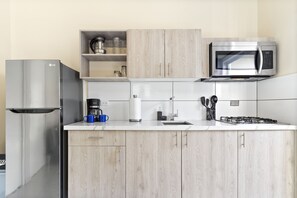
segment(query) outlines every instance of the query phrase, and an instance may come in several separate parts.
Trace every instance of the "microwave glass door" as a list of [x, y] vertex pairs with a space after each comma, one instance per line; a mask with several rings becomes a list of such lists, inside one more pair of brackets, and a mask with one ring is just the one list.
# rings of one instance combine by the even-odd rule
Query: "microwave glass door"
[[[260, 56], [258, 51], [216, 51], [216, 69], [221, 70], [257, 70], [259, 69], [260, 61]], [[263, 51], [263, 69], [272, 69], [273, 67], [273, 51]]]

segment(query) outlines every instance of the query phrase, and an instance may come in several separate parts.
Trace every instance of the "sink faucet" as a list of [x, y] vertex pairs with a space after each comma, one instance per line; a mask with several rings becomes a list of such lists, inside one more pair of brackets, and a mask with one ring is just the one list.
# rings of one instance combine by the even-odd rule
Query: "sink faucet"
[[171, 106], [171, 113], [168, 114], [167, 119], [168, 120], [169, 120], [173, 121], [175, 117], [178, 117], [178, 109], [176, 114], [175, 112], [174, 114], [174, 105], [173, 101], [175, 97], [174, 96], [170, 98]]

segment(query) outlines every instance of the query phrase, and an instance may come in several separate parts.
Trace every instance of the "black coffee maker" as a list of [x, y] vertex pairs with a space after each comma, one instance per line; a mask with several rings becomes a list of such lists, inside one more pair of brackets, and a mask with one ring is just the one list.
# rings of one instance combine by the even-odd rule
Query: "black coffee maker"
[[92, 98], [91, 99], [87, 99], [87, 114], [90, 115], [94, 115], [95, 119], [95, 121], [99, 121], [99, 115], [103, 114], [102, 113], [102, 110], [100, 108], [100, 103], [101, 105], [100, 99], [96, 99]]

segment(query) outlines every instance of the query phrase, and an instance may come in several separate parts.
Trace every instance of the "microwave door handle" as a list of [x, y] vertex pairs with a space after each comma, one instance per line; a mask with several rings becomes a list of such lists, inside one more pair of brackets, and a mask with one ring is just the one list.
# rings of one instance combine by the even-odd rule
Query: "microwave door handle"
[[258, 72], [258, 74], [261, 74], [263, 66], [263, 53], [261, 47], [262, 46], [258, 46], [258, 50], [260, 55], [260, 64]]

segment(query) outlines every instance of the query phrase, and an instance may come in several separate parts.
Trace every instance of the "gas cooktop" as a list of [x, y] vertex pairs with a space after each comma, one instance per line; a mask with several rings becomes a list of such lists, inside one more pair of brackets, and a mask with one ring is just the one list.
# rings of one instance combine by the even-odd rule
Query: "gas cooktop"
[[269, 119], [270, 118], [253, 117], [249, 117], [241, 116], [237, 117], [221, 116], [220, 119], [221, 123], [222, 122], [233, 124], [276, 124], [277, 122], [277, 120]]

